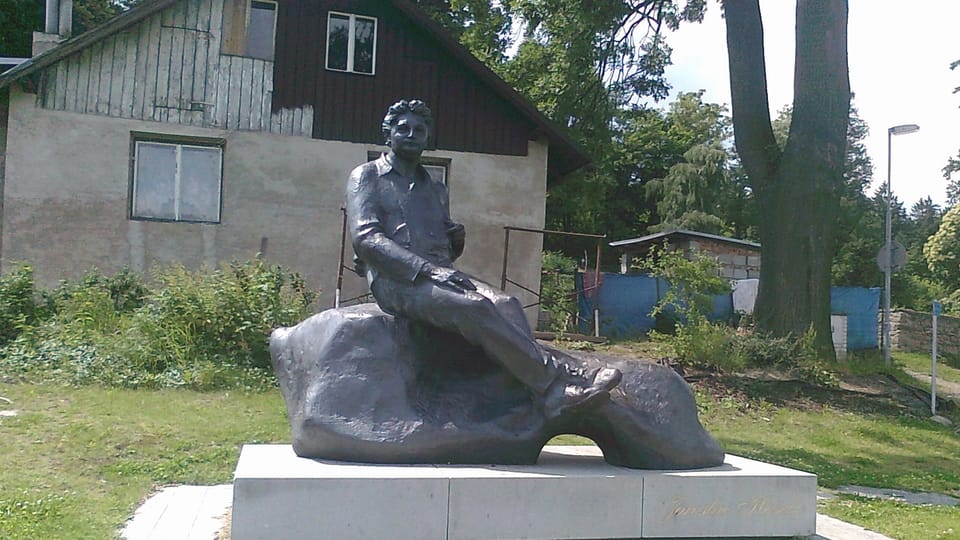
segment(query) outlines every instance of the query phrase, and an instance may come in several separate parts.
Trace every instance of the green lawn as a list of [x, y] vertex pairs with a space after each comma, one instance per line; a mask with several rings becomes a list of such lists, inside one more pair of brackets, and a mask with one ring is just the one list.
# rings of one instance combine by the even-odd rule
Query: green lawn
[[[122, 390], [93, 387], [69, 388], [51, 385], [0, 384], [1, 408], [20, 410], [19, 416], [0, 419], [0, 538], [75, 539], [112, 537], [146, 495], [161, 485], [174, 483], [209, 484], [230, 482], [242, 443], [289, 441], [289, 430], [280, 393], [200, 392], [181, 390]], [[823, 489], [849, 484], [955, 494], [960, 487], [960, 438], [955, 427], [943, 427], [889, 400], [865, 398], [859, 394], [788, 381], [758, 381], [725, 377], [705, 380], [695, 386], [703, 422], [729, 452], [816, 473]], [[960, 538], [960, 508], [926, 507], [840, 496], [820, 504], [820, 511], [900, 539]]]
[[0, 384], [0, 395], [13, 402], [3, 407], [21, 411], [17, 417], [0, 418], [0, 538], [8, 539], [103, 539], [112, 537], [145, 496], [156, 487], [172, 483], [209, 484], [230, 482], [241, 445], [250, 442], [282, 442], [290, 439], [280, 392], [259, 393], [123, 390], [92, 387], [70, 388], [42, 385]]
[[[911, 353], [896, 352], [893, 357], [897, 364], [912, 371], [929, 375], [931, 370], [931, 354]], [[938, 380], [942, 380], [958, 384], [960, 384], [960, 370], [953, 366], [942, 358], [939, 358], [937, 364], [937, 376]]]
[[[772, 382], [764, 383], [733, 381], [726, 387], [698, 388], [702, 422], [722, 443], [727, 452], [782, 465], [818, 474], [818, 486], [829, 489], [849, 485], [936, 492], [960, 497], [960, 439], [956, 426], [944, 427], [924, 417], [914, 416], [910, 411], [891, 401], [865, 399], [855, 394], [838, 390], [831, 391], [795, 382]], [[818, 511], [898, 539], [913, 540], [960, 538], [960, 507], [920, 506], [841, 495], [821, 503]]]

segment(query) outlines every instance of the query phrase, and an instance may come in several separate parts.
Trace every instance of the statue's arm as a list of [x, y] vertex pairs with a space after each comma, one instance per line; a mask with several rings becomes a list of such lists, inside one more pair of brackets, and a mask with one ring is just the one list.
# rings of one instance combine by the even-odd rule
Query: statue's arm
[[355, 253], [366, 264], [383, 274], [399, 280], [413, 282], [421, 272], [428, 267], [428, 261], [405, 248], [386, 235], [379, 215], [379, 207], [375, 181], [369, 168], [361, 165], [351, 173], [346, 194], [348, 229]]

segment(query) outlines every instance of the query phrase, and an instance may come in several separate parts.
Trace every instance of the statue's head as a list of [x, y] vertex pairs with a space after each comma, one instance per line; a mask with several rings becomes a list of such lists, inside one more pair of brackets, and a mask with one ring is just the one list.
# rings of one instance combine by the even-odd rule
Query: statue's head
[[419, 156], [425, 147], [432, 128], [432, 115], [430, 110], [422, 100], [402, 100], [390, 106], [382, 122], [382, 130], [386, 140], [386, 144], [398, 155]]

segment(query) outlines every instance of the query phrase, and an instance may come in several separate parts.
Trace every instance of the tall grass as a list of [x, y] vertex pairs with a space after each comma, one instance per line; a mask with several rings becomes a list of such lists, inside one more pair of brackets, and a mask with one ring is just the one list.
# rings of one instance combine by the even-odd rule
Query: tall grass
[[188, 387], [200, 389], [231, 387], [261, 387], [273, 384], [269, 361], [268, 336], [273, 327], [295, 324], [307, 314], [307, 307], [315, 296], [298, 275], [257, 261], [235, 262], [213, 271], [191, 271], [177, 265], [156, 270], [150, 287], [136, 274], [125, 269], [114, 276], [105, 276], [94, 270], [73, 284], [65, 282], [50, 292], [36, 289], [29, 267], [23, 267], [0, 280], [0, 319], [3, 331], [0, 352], [0, 375], [5, 379], [130, 387]]

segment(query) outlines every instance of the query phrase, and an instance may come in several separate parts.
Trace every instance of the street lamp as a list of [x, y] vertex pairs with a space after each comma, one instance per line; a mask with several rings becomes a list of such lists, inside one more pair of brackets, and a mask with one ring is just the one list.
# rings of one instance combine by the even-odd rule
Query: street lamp
[[919, 126], [915, 124], [904, 124], [888, 128], [888, 162], [886, 186], [886, 208], [884, 257], [884, 300], [883, 323], [883, 349], [884, 359], [887, 366], [891, 365], [891, 346], [890, 342], [891, 326], [890, 306], [891, 302], [891, 281], [893, 261], [892, 254], [893, 250], [892, 231], [892, 191], [891, 187], [892, 143], [892, 136], [913, 133], [919, 131]]

